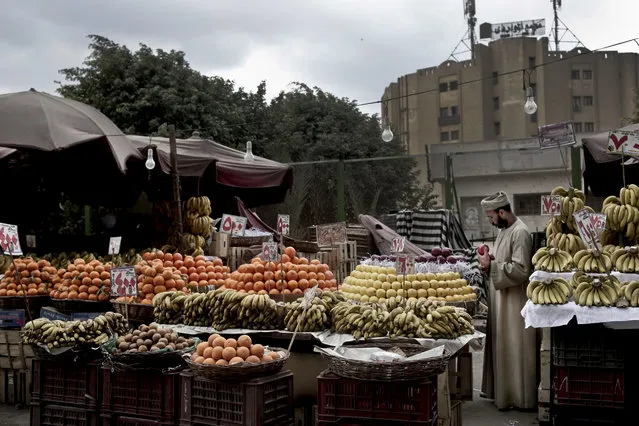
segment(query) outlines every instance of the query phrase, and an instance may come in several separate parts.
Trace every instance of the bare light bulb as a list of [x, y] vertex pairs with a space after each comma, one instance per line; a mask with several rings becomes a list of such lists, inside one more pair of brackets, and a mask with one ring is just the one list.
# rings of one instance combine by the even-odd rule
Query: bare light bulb
[[247, 162], [253, 162], [255, 159], [255, 157], [252, 152], [252, 143], [251, 141], [247, 141], [246, 146], [246, 152], [244, 155], [244, 161]]
[[381, 135], [382, 140], [387, 143], [388, 143], [392, 141], [394, 136], [392, 130], [391, 132], [390, 126], [386, 126], [383, 131]]
[[153, 158], [153, 150], [152, 148], [148, 148], [147, 155], [147, 159], [145, 163], [145, 167], [149, 170], [153, 170], [155, 167], [155, 162]]
[[526, 101], [524, 105], [524, 110], [526, 114], [531, 115], [537, 112], [538, 107], [534, 99], [533, 90], [530, 86], [526, 90]]

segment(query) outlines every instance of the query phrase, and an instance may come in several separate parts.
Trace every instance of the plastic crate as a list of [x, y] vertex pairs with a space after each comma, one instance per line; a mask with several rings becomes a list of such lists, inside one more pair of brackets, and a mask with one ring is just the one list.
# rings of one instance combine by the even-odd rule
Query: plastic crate
[[31, 397], [33, 402], [59, 403], [66, 406], [70, 405], [82, 408], [96, 408], [99, 400], [99, 374], [100, 365], [96, 362], [73, 362], [69, 360], [59, 362], [34, 359], [32, 366], [32, 383], [33, 389]]
[[32, 402], [30, 409], [30, 426], [98, 426], [99, 418], [96, 408], [90, 409], [58, 405], [45, 403]]
[[102, 371], [102, 393], [101, 408], [103, 415], [110, 415], [116, 413], [122, 415], [128, 415], [136, 417], [145, 417], [160, 421], [174, 422], [177, 417], [179, 386], [179, 373], [165, 374], [158, 370], [111, 372], [110, 368], [104, 367]]
[[623, 370], [599, 369], [568, 367], [555, 367], [554, 372], [554, 404], [559, 405], [600, 407], [624, 409], [625, 404], [625, 379]]
[[108, 415], [102, 414], [102, 426], [171, 426], [175, 425], [175, 422], [166, 422], [156, 419], [151, 419], [138, 417], [134, 417], [126, 415], [116, 414]]
[[581, 326], [579, 327], [568, 327], [554, 328], [552, 332], [552, 360], [554, 366], [569, 367], [581, 367], [602, 368], [623, 369], [625, 365], [625, 349], [624, 340], [610, 335], [615, 332], [608, 329], [605, 335], [599, 327], [591, 327]]
[[391, 421], [401, 421], [407, 425], [427, 425], [436, 424], [437, 418], [437, 389], [436, 380], [423, 380], [415, 382], [386, 382], [355, 380], [340, 377], [326, 370], [318, 376], [318, 420], [325, 423], [336, 422], [343, 424], [343, 420], [352, 419], [359, 421], [365, 419]]
[[288, 426], [294, 423], [293, 384], [293, 374], [288, 369], [273, 375], [253, 379], [246, 381], [213, 381], [195, 375], [189, 371], [181, 374], [180, 409], [181, 416], [180, 424], [184, 426], [196, 425], [279, 426]]
[[554, 407], [551, 417], [552, 426], [625, 426], [632, 425], [636, 423], [632, 418], [632, 414], [618, 410], [582, 407]]

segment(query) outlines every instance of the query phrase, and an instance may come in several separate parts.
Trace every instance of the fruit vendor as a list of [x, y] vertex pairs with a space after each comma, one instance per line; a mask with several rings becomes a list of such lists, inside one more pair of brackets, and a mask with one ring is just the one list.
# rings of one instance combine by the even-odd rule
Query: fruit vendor
[[524, 320], [520, 313], [527, 300], [526, 287], [531, 270], [532, 248], [532, 238], [527, 226], [513, 214], [510, 201], [504, 192], [499, 192], [482, 200], [481, 205], [491, 224], [500, 229], [493, 248], [494, 261], [486, 250], [478, 255], [481, 267], [489, 276], [488, 291], [489, 310], [488, 314], [482, 387], [483, 396], [492, 399], [499, 410], [536, 408], [537, 387], [536, 378], [536, 334], [534, 329], [525, 329]]

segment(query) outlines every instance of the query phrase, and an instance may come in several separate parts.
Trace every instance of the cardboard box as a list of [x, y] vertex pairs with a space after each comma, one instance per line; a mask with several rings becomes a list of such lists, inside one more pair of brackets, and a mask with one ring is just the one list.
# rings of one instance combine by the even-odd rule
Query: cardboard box
[[229, 254], [230, 243], [231, 241], [231, 237], [229, 234], [225, 234], [216, 232], [212, 234], [212, 239], [210, 247], [210, 254], [222, 258], [227, 258]]
[[73, 320], [71, 316], [60, 312], [52, 307], [42, 307], [40, 313], [40, 317], [45, 318], [51, 320], [55, 320], [68, 321]]

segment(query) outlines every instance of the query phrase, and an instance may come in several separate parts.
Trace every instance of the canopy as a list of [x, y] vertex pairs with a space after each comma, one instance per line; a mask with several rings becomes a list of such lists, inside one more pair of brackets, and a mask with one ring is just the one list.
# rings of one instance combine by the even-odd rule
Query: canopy
[[[582, 138], [582, 143], [589, 151], [594, 161], [598, 163], [604, 163], [617, 161], [621, 160], [619, 154], [613, 154], [608, 151], [608, 141], [610, 132], [609, 131]], [[639, 132], [639, 124], [633, 124], [616, 130], [631, 132]]]

